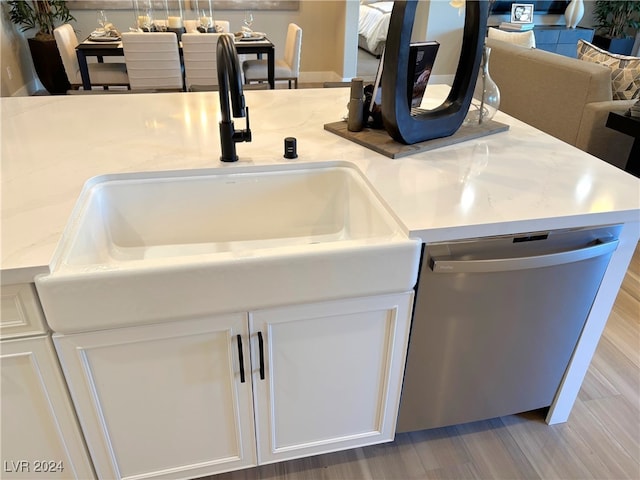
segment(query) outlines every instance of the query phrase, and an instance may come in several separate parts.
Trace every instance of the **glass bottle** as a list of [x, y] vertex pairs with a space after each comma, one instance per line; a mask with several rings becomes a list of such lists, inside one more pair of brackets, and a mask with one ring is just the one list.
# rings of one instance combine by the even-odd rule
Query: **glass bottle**
[[146, 32], [155, 31], [153, 9], [150, 1], [146, 0], [142, 2], [138, 2], [138, 0], [134, 0], [135, 27], [129, 30], [136, 31], [142, 31]]
[[174, 1], [170, 3], [166, 0], [165, 1], [167, 16], [167, 28], [172, 31], [178, 32], [182, 32], [184, 29], [183, 18], [184, 20], [182, 0]]
[[500, 93], [498, 87], [491, 77], [489, 71], [489, 63], [491, 48], [485, 46], [483, 52], [482, 59], [470, 107], [464, 121], [464, 125], [471, 125], [480, 124], [492, 119], [499, 108], [500, 102]]
[[198, 19], [197, 22], [198, 26], [198, 30], [202, 33], [215, 33], [217, 32], [214, 19], [214, 12], [212, 4], [212, 0], [203, 0], [200, 5], [198, 1], [199, 0], [195, 0], [195, 8], [198, 15]]

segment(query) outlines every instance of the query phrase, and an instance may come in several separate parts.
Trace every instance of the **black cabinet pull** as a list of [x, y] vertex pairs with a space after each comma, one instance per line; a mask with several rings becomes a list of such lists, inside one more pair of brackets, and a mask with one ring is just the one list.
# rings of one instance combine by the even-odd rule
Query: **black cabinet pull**
[[241, 383], [245, 383], [245, 375], [244, 364], [243, 353], [242, 340], [241, 335], [238, 334], [237, 336], [238, 354], [239, 358], [240, 378]]
[[265, 379], [264, 356], [264, 346], [263, 337], [261, 332], [258, 332], [259, 351], [260, 371], [260, 379], [263, 380]]

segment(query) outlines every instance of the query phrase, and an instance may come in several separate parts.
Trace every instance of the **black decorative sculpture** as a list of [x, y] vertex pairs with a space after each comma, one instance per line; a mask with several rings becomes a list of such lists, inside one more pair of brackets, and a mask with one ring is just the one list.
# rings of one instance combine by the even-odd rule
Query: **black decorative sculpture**
[[435, 109], [412, 115], [407, 100], [407, 87], [408, 63], [411, 35], [418, 0], [394, 1], [386, 43], [382, 79], [382, 116], [385, 129], [394, 140], [408, 144], [449, 136], [453, 134], [460, 128], [470, 106], [482, 56], [489, 7], [488, 0], [467, 0], [464, 31], [460, 58], [451, 90], [446, 100]]

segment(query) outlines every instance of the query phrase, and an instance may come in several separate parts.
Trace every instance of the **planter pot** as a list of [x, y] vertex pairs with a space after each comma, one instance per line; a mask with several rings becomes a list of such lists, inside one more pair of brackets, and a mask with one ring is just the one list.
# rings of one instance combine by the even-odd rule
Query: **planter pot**
[[67, 78], [55, 39], [51, 40], [41, 40], [29, 37], [28, 42], [32, 58], [36, 72], [40, 81], [49, 93], [54, 94], [65, 94], [70, 88], [70, 84]]
[[621, 38], [611, 38], [598, 35], [594, 35], [593, 40], [593, 44], [612, 53], [626, 55], [631, 55], [635, 39], [632, 37], [620, 39]]

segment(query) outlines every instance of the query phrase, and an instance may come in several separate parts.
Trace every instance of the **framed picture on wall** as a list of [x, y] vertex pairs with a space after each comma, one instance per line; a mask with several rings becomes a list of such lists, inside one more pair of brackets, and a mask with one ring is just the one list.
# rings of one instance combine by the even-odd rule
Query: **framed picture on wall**
[[511, 22], [514, 23], [526, 24], [527, 23], [533, 23], [534, 4], [530, 4], [514, 3], [511, 8]]

